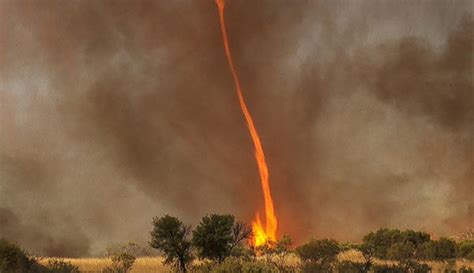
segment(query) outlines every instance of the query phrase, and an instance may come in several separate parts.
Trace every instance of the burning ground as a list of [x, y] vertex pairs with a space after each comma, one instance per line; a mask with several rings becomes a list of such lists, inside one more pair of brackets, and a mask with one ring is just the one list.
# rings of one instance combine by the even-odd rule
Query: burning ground
[[[213, 1], [23, 1], [0, 0], [0, 234], [42, 254], [74, 256], [97, 253], [114, 241], [146, 241], [151, 217], [165, 213], [175, 214], [187, 222], [196, 223], [203, 214], [228, 212], [250, 222], [263, 207], [261, 189], [252, 144], [239, 106], [222, 44], [218, 13]], [[265, 149], [280, 233], [288, 233], [298, 241], [313, 236], [352, 240], [381, 226], [422, 229], [441, 235], [451, 235], [473, 225], [473, 148], [472, 144], [473, 92], [473, 40], [474, 23], [471, 1], [396, 1], [230, 1], [226, 3], [226, 20], [229, 42], [247, 102]]]

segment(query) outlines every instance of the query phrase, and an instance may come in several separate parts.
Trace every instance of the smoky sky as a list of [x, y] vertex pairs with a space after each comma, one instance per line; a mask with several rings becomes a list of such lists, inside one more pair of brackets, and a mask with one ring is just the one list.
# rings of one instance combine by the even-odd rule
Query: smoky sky
[[[0, 0], [0, 235], [17, 242], [29, 250], [43, 255], [72, 256], [99, 254], [109, 244], [128, 241], [147, 242], [152, 217], [169, 213], [194, 226], [206, 213], [231, 213], [241, 220], [249, 222], [264, 205], [253, 149], [238, 102], [223, 50], [215, 1], [88, 1], [54, 1]], [[250, 1], [228, 0], [225, 10], [230, 45], [241, 79], [244, 95], [263, 143], [269, 165], [271, 185], [281, 234], [290, 234], [297, 243], [315, 236], [357, 241], [368, 231], [381, 227], [422, 229], [440, 237], [456, 234], [473, 225], [474, 214], [473, 193], [473, 43], [474, 25], [472, 1]]]

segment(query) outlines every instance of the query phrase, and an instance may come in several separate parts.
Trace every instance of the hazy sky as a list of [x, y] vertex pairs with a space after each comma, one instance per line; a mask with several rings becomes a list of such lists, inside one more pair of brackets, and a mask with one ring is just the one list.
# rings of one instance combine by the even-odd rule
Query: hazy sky
[[[212, 0], [192, 1], [115, 1], [54, 1], [0, 0], [0, 234], [39, 254], [72, 256], [101, 253], [107, 245], [128, 241], [147, 242], [152, 217], [170, 213], [193, 225], [206, 213], [231, 213], [241, 220], [250, 221], [263, 204], [257, 168], [253, 155], [253, 146], [245, 126], [224, 54], [216, 6]], [[438, 236], [456, 234], [474, 224], [473, 117], [473, 46], [474, 22], [472, 1], [328, 1], [227, 0], [225, 13], [231, 49], [240, 75], [245, 97], [266, 151], [276, 211], [280, 221], [280, 234], [287, 233], [299, 242], [313, 236], [357, 241], [367, 232], [383, 226], [426, 230]]]

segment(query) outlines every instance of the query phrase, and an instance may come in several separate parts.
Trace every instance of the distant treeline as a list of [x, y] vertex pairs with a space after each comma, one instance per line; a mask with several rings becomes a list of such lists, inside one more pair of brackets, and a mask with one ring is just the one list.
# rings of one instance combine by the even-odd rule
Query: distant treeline
[[363, 237], [363, 242], [359, 245], [348, 246], [361, 250], [363, 252], [371, 252], [373, 256], [380, 259], [397, 260], [415, 259], [420, 260], [432, 260], [436, 261], [459, 258], [474, 260], [474, 241], [469, 239], [457, 241], [443, 237], [434, 241], [428, 233], [410, 230], [389, 229], [384, 228], [374, 232], [372, 232]]
[[[473, 273], [473, 269], [468, 267], [454, 269], [453, 260], [460, 259], [474, 262], [474, 239], [471, 235], [460, 239], [440, 238], [434, 241], [427, 232], [383, 228], [365, 235], [360, 244], [342, 243], [332, 239], [312, 239], [302, 245], [294, 246], [290, 237], [285, 235], [279, 240], [257, 248], [251, 247], [252, 231], [247, 223], [235, 221], [234, 216], [213, 214], [204, 216], [195, 228], [185, 224], [177, 218], [167, 215], [153, 219], [149, 245], [158, 250], [164, 258], [164, 263], [174, 271], [203, 273], [218, 272], [231, 272], [290, 273], [294, 272], [313, 273], [385, 273], [424, 273], [432, 272], [428, 261], [444, 261], [447, 265], [442, 273]], [[80, 268], [60, 260], [52, 260], [46, 265], [40, 265], [37, 259], [28, 255], [19, 247], [1, 238], [0, 243], [0, 272], [67, 273], [78, 273]], [[103, 273], [126, 273], [132, 269], [136, 256], [128, 247], [118, 248], [115, 253], [111, 253], [113, 264], [109, 267], [103, 269]], [[346, 260], [338, 258], [339, 254], [351, 250], [357, 253], [358, 258]], [[194, 262], [200, 260], [199, 264]]]

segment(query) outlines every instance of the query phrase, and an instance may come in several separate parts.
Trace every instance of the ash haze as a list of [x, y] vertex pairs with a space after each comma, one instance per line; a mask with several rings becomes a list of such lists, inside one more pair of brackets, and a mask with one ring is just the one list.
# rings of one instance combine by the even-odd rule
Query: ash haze
[[[263, 203], [253, 146], [240, 110], [222, 45], [218, 14], [214, 1], [110, 1], [0, 0], [0, 234], [41, 255], [74, 256], [99, 254], [109, 244], [127, 241], [147, 242], [152, 216], [170, 213], [193, 225], [206, 213], [231, 213], [249, 222]], [[263, 143], [270, 170], [270, 181], [281, 233], [290, 234], [298, 243], [312, 236], [358, 241], [365, 232], [381, 227], [413, 228], [428, 231], [436, 236], [457, 234], [474, 224], [473, 117], [473, 37], [474, 32], [473, 1], [332, 1], [249, 1], [227, 0], [225, 13], [230, 45], [241, 79], [244, 95]]]

